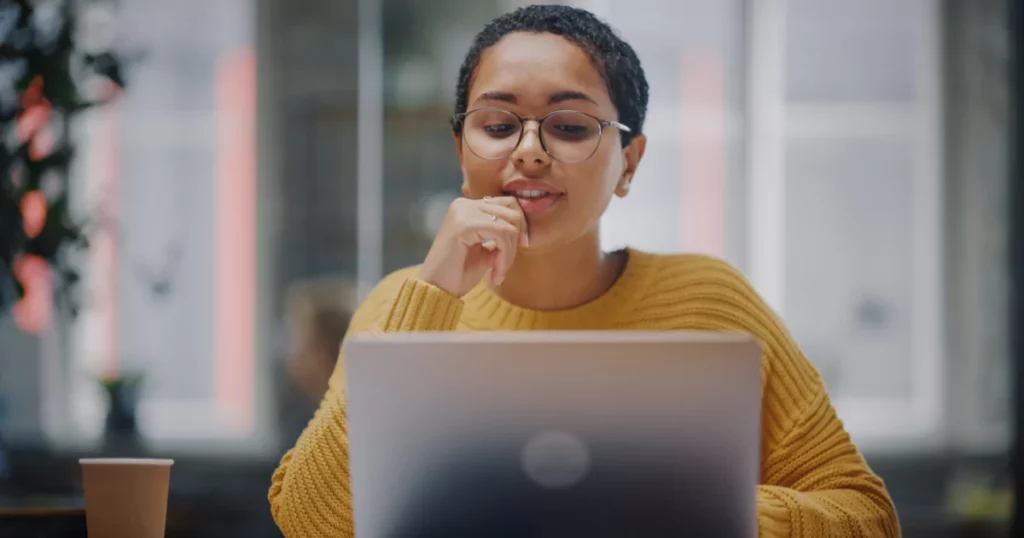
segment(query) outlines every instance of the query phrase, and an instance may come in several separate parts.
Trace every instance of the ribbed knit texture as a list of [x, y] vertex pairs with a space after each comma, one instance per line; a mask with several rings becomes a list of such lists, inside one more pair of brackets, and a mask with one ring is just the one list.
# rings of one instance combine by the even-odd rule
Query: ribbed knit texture
[[[616, 283], [601, 297], [577, 308], [560, 311], [534, 311], [507, 303], [483, 282], [461, 300], [415, 278], [417, 267], [399, 271], [382, 280], [353, 318], [349, 333], [369, 331], [519, 330], [723, 330], [748, 332], [760, 340], [763, 349], [762, 464], [757, 500], [759, 530], [762, 537], [892, 537], [900, 535], [895, 509], [881, 481], [866, 465], [835, 413], [818, 374], [777, 318], [739, 272], [721, 260], [701, 255], [656, 255], [630, 250], [626, 268]], [[285, 455], [272, 479], [269, 498], [274, 519], [287, 538], [349, 537], [354, 531], [348, 466], [342, 355], [331, 378], [328, 392], [294, 448]]]

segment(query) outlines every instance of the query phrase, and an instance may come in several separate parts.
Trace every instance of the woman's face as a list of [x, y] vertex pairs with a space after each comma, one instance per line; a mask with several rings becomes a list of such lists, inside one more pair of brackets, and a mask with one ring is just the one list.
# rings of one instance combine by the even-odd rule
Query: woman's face
[[[586, 161], [569, 163], [554, 160], [542, 147], [537, 123], [527, 121], [519, 144], [506, 159], [492, 160], [481, 158], [468, 148], [462, 136], [455, 136], [463, 175], [462, 195], [471, 198], [517, 196], [527, 218], [530, 250], [539, 250], [564, 245], [588, 233], [597, 233], [599, 220], [614, 193], [624, 196], [644, 150], [645, 138], [640, 134], [624, 149], [617, 128], [606, 127], [595, 152]], [[548, 33], [511, 33], [483, 53], [470, 83], [467, 110], [502, 107], [524, 118], [538, 119], [555, 110], [573, 110], [586, 113], [602, 120], [618, 121], [618, 116], [601, 75], [583, 50], [567, 39]], [[535, 199], [538, 190], [548, 192], [540, 199]]]

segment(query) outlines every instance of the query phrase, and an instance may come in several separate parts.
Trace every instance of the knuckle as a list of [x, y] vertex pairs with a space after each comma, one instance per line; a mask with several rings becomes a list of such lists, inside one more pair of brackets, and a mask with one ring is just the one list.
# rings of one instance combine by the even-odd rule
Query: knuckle
[[463, 231], [467, 231], [473, 228], [470, 222], [463, 215], [455, 214], [452, 223], [456, 229]]
[[459, 201], [455, 199], [449, 206], [447, 212], [447, 218], [452, 219], [457, 218], [461, 211], [460, 208], [461, 206]]

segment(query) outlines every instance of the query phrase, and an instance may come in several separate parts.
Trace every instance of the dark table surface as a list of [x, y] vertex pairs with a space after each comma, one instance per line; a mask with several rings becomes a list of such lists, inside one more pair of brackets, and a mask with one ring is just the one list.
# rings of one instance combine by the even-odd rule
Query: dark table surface
[[8, 536], [22, 538], [86, 538], [84, 499], [80, 496], [20, 496], [0, 495], [0, 536]]
[[85, 515], [84, 500], [81, 496], [26, 496], [18, 497], [6, 495], [0, 495], [0, 518], [19, 517], [35, 517]]

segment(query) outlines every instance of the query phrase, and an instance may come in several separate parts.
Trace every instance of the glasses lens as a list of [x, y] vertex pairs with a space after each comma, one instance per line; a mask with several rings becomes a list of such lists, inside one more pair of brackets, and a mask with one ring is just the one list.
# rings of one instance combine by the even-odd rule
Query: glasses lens
[[580, 162], [589, 158], [596, 150], [600, 142], [601, 134], [601, 125], [597, 120], [585, 114], [571, 111], [560, 111], [552, 114], [545, 119], [541, 128], [543, 142], [549, 154], [554, 158], [560, 161], [569, 163]]
[[493, 160], [506, 157], [513, 152], [519, 140], [522, 126], [518, 118], [512, 113], [499, 109], [477, 109], [467, 114], [464, 121], [463, 134], [466, 143], [470, 150], [480, 158]]

